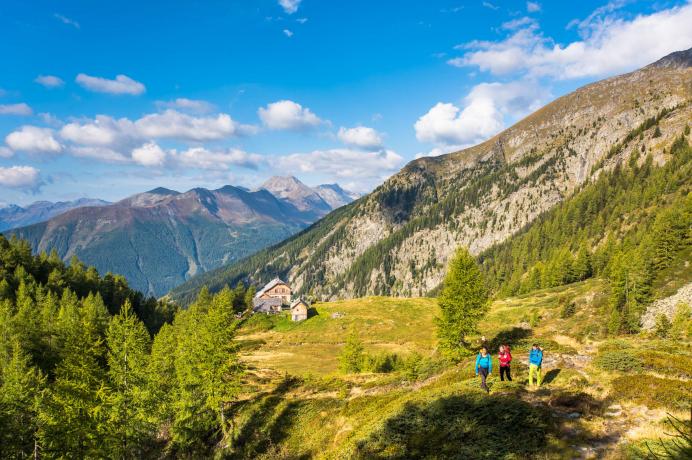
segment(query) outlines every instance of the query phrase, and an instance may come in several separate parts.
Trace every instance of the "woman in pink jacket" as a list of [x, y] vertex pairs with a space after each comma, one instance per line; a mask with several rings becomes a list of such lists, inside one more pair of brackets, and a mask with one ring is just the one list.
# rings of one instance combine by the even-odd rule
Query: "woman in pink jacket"
[[501, 381], [504, 381], [504, 376], [506, 375], [508, 381], [512, 381], [510, 370], [510, 365], [512, 358], [510, 351], [510, 347], [505, 344], [499, 347], [499, 352], [498, 357], [500, 364], [500, 373]]

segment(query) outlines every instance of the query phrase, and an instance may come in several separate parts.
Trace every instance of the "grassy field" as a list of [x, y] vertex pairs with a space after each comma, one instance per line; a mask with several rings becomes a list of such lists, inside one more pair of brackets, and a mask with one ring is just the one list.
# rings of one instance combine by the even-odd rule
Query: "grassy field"
[[[434, 299], [368, 298], [317, 304], [308, 320], [296, 324], [284, 316], [253, 316], [240, 328], [242, 355], [249, 368], [248, 378], [256, 390], [236, 406], [236, 445], [244, 446], [235, 458], [450, 458], [612, 458], [643, 458], [649, 444], [671, 428], [665, 424], [668, 413], [687, 419], [692, 395], [692, 345], [689, 340], [671, 341], [645, 335], [609, 339], [604, 336], [603, 311], [609, 293], [604, 281], [589, 281], [493, 302], [479, 329], [494, 349], [501, 341], [512, 344], [514, 383], [500, 382], [496, 373], [489, 378], [490, 396], [480, 391], [472, 370], [473, 355], [458, 365], [447, 364], [436, 354], [434, 317], [438, 308]], [[386, 373], [339, 374], [338, 357], [348, 333], [356, 329], [367, 353], [393, 353], [404, 359], [416, 353], [433, 364], [417, 374], [403, 368]], [[527, 352], [533, 341], [545, 346], [544, 384], [539, 390], [527, 389]]]

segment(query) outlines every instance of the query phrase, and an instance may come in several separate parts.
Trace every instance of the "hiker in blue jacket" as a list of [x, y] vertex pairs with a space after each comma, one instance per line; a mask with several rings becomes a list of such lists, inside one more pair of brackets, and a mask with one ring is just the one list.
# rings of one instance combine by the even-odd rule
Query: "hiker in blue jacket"
[[541, 370], [543, 355], [543, 351], [541, 347], [534, 343], [530, 351], [529, 356], [529, 386], [533, 386], [533, 380], [534, 374], [536, 377], [536, 386], [540, 387], [542, 380], [542, 374]]
[[481, 379], [481, 387], [489, 393], [489, 389], [486, 383], [487, 376], [491, 374], [492, 368], [492, 359], [490, 355], [487, 351], [487, 347], [481, 347], [480, 351], [477, 356], [475, 366], [475, 372], [477, 377], [480, 373]]

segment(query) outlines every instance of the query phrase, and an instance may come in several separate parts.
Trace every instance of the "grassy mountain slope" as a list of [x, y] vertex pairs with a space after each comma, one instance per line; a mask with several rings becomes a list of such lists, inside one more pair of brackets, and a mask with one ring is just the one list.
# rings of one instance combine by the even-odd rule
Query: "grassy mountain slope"
[[[603, 310], [607, 304], [608, 288], [601, 280], [591, 280], [494, 302], [479, 329], [489, 340], [494, 353], [500, 341], [512, 343], [514, 383], [500, 382], [496, 373], [490, 378], [491, 396], [480, 392], [470, 359], [449, 368], [435, 354], [433, 318], [438, 309], [431, 299], [367, 298], [315, 304], [315, 314], [303, 323], [292, 323], [286, 318], [255, 316], [241, 327], [241, 346], [257, 390], [238, 403], [235, 410], [237, 458], [431, 458], [458, 455], [462, 458], [572, 458], [578, 451], [580, 458], [631, 458], [646, 452], [645, 442], [657, 441], [662, 430], [670, 431], [665, 422], [667, 412], [686, 418], [689, 411], [692, 352], [688, 341], [674, 342], [643, 335], [615, 340], [604, 339]], [[355, 327], [368, 355], [396, 354], [401, 362], [393, 371], [356, 374], [338, 374], [338, 360], [347, 332]], [[527, 351], [533, 341], [545, 347], [545, 385], [538, 391], [527, 390]], [[564, 307], [575, 305], [573, 314], [565, 316]], [[674, 351], [676, 360], [667, 359]]]
[[[370, 194], [332, 213], [299, 235], [244, 260], [194, 278], [172, 291], [173, 297], [188, 303], [201, 286], [208, 285], [213, 291], [242, 278], [262, 282], [273, 276], [285, 276], [301, 293], [311, 293], [322, 299], [355, 297], [367, 295], [425, 295], [440, 284], [448, 258], [459, 244], [478, 254], [513, 235], [602, 173], [628, 161], [635, 151], [641, 156], [651, 155], [655, 165], [667, 161], [666, 152], [692, 117], [692, 68], [686, 60], [683, 66], [650, 66], [635, 72], [588, 85], [549, 104], [505, 131], [475, 147], [439, 157], [416, 159]], [[630, 136], [642, 126], [636, 138]]]

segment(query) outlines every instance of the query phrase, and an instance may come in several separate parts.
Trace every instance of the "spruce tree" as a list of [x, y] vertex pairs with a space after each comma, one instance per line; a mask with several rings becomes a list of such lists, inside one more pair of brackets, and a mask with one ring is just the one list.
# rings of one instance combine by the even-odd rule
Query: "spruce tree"
[[468, 349], [467, 337], [476, 331], [477, 325], [489, 308], [488, 293], [482, 276], [475, 260], [465, 248], [459, 248], [450, 263], [438, 301], [441, 312], [436, 321], [440, 349], [449, 357], [453, 359], [460, 359], [464, 351]]
[[347, 373], [356, 373], [361, 371], [364, 363], [364, 348], [356, 330], [352, 329], [347, 337], [344, 347], [339, 356], [339, 367], [342, 372]]

